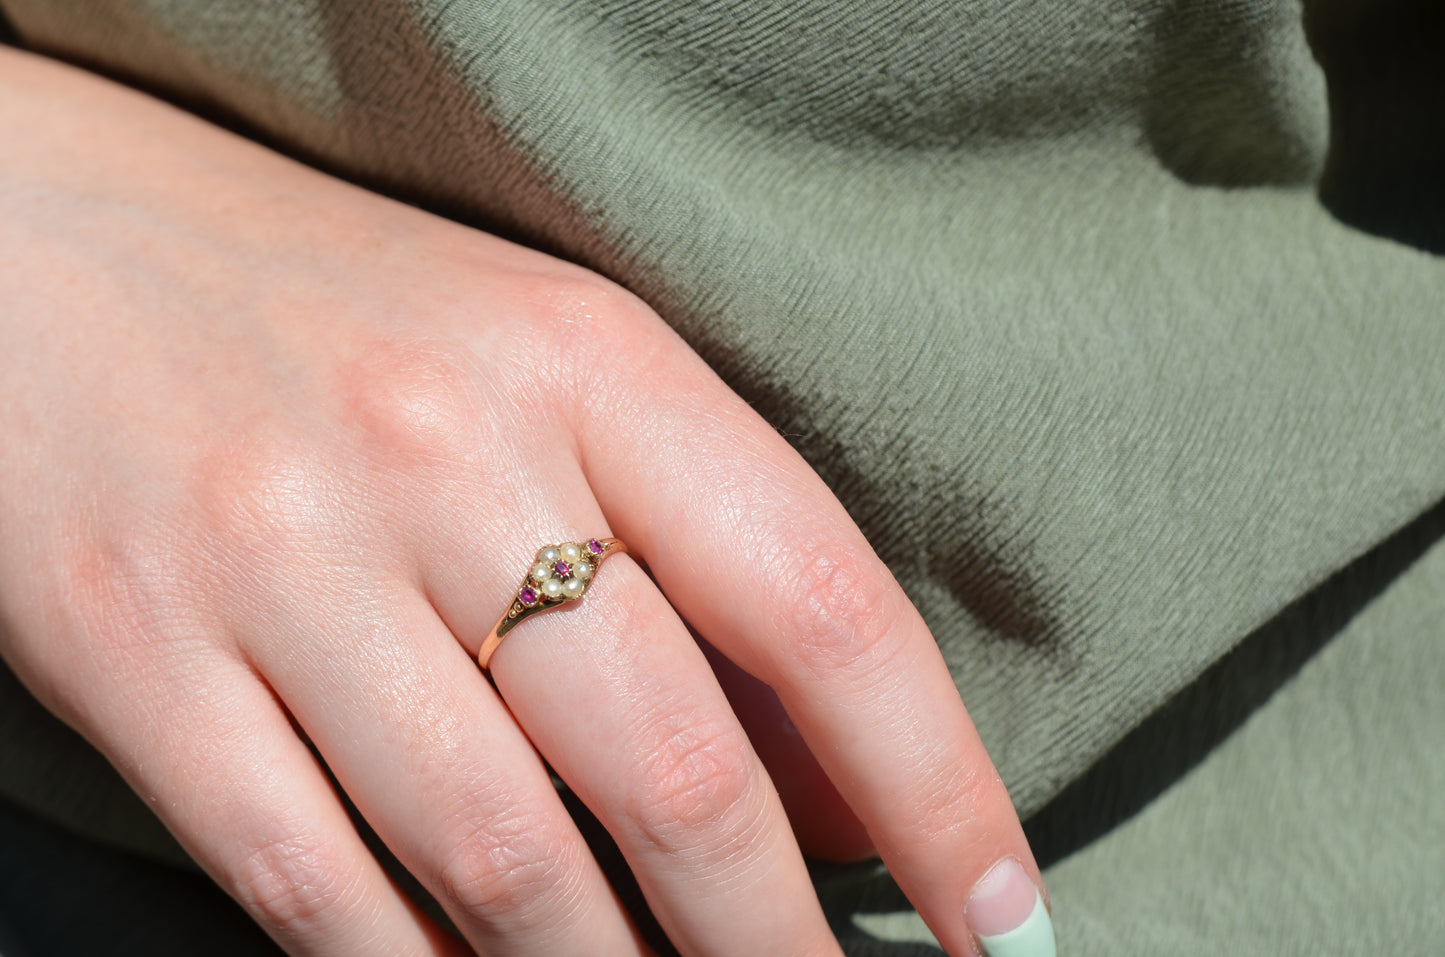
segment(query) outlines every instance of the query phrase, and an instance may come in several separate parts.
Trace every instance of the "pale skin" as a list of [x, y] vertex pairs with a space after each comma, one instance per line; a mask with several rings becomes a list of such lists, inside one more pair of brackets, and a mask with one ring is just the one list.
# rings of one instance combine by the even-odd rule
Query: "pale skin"
[[[98, 746], [208, 872], [292, 955], [626, 955], [646, 952], [550, 783], [544, 757], [616, 838], [669, 937], [685, 955], [839, 954], [806, 875], [801, 852], [837, 859], [879, 853], [950, 955], [977, 952], [963, 915], [970, 890], [995, 862], [1011, 856], [1042, 886], [1013, 808], [924, 623], [835, 498], [801, 458], [641, 301], [589, 271], [389, 200], [310, 169], [150, 98], [72, 68], [0, 47], [0, 654], [44, 704]], [[632, 554], [608, 560], [583, 601], [519, 625], [491, 660], [495, 691], [473, 659], [541, 545], [607, 535], [626, 540]], [[357, 836], [308, 741], [383, 840], [446, 908], [466, 943], [439, 929], [397, 890]], [[761, 685], [771, 686], [817, 761], [804, 760]], [[714, 671], [684, 621], [735, 667]]]

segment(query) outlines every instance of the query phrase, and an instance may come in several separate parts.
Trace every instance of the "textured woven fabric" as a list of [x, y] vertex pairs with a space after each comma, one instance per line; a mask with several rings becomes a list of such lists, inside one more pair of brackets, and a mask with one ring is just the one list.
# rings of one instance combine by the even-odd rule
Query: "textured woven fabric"
[[[1062, 953], [1091, 957], [1134, 955], [1281, 957], [1329, 954], [1437, 955], [1445, 941], [1445, 911], [1440, 904], [1445, 862], [1445, 766], [1439, 743], [1445, 735], [1445, 635], [1445, 545], [1439, 544], [1367, 607], [1234, 735], [1147, 808], [1102, 839], [1046, 871]], [[860, 882], [840, 892], [841, 907], [861, 934], [924, 944], [931, 940], [920, 919], [877, 883]]]
[[[1355, 0], [993, 0], [989, 2], [729, 0], [353, 0], [0, 0], [24, 42], [164, 94], [342, 176], [583, 263], [638, 291], [801, 451], [832, 486], [929, 621], [1016, 803], [1055, 856], [1102, 832], [1188, 769], [1141, 774], [1158, 742], [1189, 736], [1200, 757], [1334, 631], [1360, 601], [1332, 596], [1366, 554], [1445, 498], [1445, 263], [1445, 126], [1439, 5]], [[1360, 573], [1357, 588], [1382, 590], [1391, 576]], [[1423, 628], [1401, 641], [1438, 656]], [[7, 792], [43, 777], [0, 775]], [[91, 808], [96, 789], [59, 802]], [[1061, 941], [1075, 917], [1061, 900]]]

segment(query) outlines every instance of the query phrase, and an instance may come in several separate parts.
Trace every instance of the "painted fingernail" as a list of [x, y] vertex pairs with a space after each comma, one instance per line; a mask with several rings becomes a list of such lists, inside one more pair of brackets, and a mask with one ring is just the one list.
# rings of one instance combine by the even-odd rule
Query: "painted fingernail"
[[1055, 939], [1051, 919], [1038, 889], [1018, 861], [1008, 858], [997, 863], [975, 886], [966, 905], [966, 921], [989, 957], [1056, 957]]

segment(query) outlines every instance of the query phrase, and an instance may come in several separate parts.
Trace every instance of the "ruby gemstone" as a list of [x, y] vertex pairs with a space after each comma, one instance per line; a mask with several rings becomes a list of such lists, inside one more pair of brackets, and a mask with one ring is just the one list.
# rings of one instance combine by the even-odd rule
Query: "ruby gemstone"
[[571, 575], [571, 567], [564, 561], [559, 560], [553, 565], [553, 570], [558, 577], [565, 579]]
[[524, 586], [519, 593], [519, 598], [522, 603], [529, 606], [535, 604], [538, 599], [538, 594], [536, 590], [530, 586]]

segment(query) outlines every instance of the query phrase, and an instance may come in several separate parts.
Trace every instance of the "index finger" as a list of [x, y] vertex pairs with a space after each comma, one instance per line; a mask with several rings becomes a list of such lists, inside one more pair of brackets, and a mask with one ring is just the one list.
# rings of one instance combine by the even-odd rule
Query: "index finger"
[[658, 583], [679, 612], [721, 652], [774, 689], [820, 764], [865, 826], [892, 874], [949, 954], [975, 954], [974, 937], [993, 955], [1044, 957], [1055, 949], [1039, 873], [1008, 794], [961, 701], [939, 648], [916, 610], [835, 497], [795, 451], [670, 331], [630, 328], [618, 333], [650, 341], [645, 363], [609, 380], [624, 382], [629, 391], [598, 396], [578, 437], [588, 478], [612, 528], [648, 561]]

